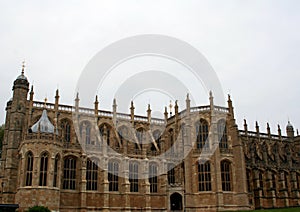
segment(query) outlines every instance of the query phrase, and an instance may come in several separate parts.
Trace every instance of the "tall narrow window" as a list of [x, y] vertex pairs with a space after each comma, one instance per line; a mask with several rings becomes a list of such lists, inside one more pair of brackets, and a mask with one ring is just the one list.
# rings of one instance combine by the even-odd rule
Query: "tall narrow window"
[[222, 186], [222, 190], [225, 191], [231, 191], [231, 171], [230, 162], [225, 160], [221, 162], [221, 172]]
[[71, 126], [67, 120], [63, 120], [61, 123], [62, 135], [64, 141], [69, 143], [71, 140]]
[[248, 192], [252, 192], [251, 179], [251, 172], [248, 168], [246, 171], [247, 188]]
[[129, 165], [129, 176], [130, 188], [130, 192], [138, 192], [138, 172], [139, 172], [138, 168], [138, 164], [135, 162], [130, 162]]
[[174, 144], [174, 130], [172, 129], [170, 129], [169, 132], [170, 145], [170, 149], [171, 153], [174, 153], [174, 147], [175, 149]]
[[[110, 129], [107, 125], [103, 124], [99, 129], [99, 132], [102, 139], [102, 142], [107, 142], [108, 147], [110, 144]], [[106, 134], [106, 141], [105, 139], [104, 135], [105, 136]]]
[[48, 155], [46, 152], [42, 154], [40, 162], [40, 171], [39, 182], [39, 186], [46, 186], [47, 184], [47, 178], [48, 162]]
[[298, 172], [296, 176], [297, 184], [297, 189], [300, 189], [300, 174]]
[[276, 189], [276, 175], [273, 171], [271, 174], [271, 189], [277, 190]]
[[[154, 131], [153, 136], [159, 150], [160, 150], [161, 146], [161, 132], [159, 130], [155, 130], [157, 131]], [[155, 145], [152, 150], [153, 151], [157, 150], [155, 148]]]
[[86, 136], [85, 141], [86, 139], [86, 144], [91, 144], [91, 128], [89, 124], [87, 124], [86, 127]]
[[289, 188], [288, 174], [287, 172], [284, 172], [284, 181], [285, 189], [288, 190]]
[[168, 173], [167, 171], [168, 184], [174, 184], [175, 182], [175, 172], [174, 165], [172, 164], [168, 164]]
[[[202, 149], [205, 145], [206, 139], [208, 142], [208, 124], [206, 120], [202, 119], [198, 122], [197, 121], [196, 128], [196, 133], [197, 139], [196, 143], [197, 145], [197, 149]], [[208, 145], [207, 146], [208, 148]]]
[[119, 164], [116, 162], [111, 162], [111, 160], [108, 164], [108, 175], [109, 187], [109, 191], [116, 191], [120, 190], [118, 188], [118, 180]]
[[150, 191], [151, 193], [155, 193], [158, 192], [158, 185], [157, 170], [157, 165], [153, 164], [150, 164], [149, 167], [149, 175]]
[[66, 159], [65, 157], [64, 164], [63, 181], [63, 189], [70, 189], [75, 190], [76, 186], [76, 159], [72, 157], [67, 157]]
[[96, 161], [87, 160], [87, 164], [86, 177], [87, 182], [86, 187], [87, 190], [97, 190], [98, 174], [98, 166]]
[[53, 187], [58, 187], [57, 183], [58, 181], [58, 173], [59, 159], [59, 155], [57, 154], [55, 158], [54, 166], [53, 179]]
[[220, 149], [226, 149], [228, 148], [227, 131], [226, 125], [226, 121], [222, 119], [223, 120], [218, 121], [217, 126], [218, 137], [219, 145]]
[[26, 167], [27, 165], [26, 170], [26, 181], [25, 185], [28, 186], [32, 186], [32, 182], [33, 168], [33, 155], [30, 151], [27, 155], [27, 158], [26, 165], [27, 163]]
[[210, 162], [207, 162], [203, 164], [198, 164], [198, 190], [201, 191], [211, 191], [211, 173]]
[[264, 196], [264, 183], [263, 174], [261, 170], [259, 173], [259, 185], [260, 189], [262, 192], [262, 196]]
[[138, 142], [141, 148], [142, 148], [143, 141], [144, 139], [144, 130], [141, 128], [139, 128], [136, 132], [136, 137], [137, 135]]

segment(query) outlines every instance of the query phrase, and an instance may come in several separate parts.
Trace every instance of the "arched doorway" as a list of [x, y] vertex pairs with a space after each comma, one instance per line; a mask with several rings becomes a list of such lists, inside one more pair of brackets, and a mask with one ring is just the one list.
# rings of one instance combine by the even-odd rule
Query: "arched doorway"
[[183, 209], [182, 204], [182, 195], [180, 195], [180, 194], [176, 192], [174, 193], [170, 196], [170, 201], [171, 211], [176, 211], [181, 210]]

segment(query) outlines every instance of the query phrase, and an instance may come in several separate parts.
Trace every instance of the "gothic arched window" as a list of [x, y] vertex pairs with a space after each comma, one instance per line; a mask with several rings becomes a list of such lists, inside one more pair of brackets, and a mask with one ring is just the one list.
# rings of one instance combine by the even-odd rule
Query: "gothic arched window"
[[170, 129], [169, 132], [170, 145], [170, 149], [171, 153], [174, 153], [174, 136], [175, 138], [174, 134], [174, 130], [172, 129]]
[[247, 169], [246, 168], [246, 173], [247, 187], [248, 192], [252, 192], [252, 184], [251, 186], [252, 179], [251, 174], [251, 170]]
[[108, 175], [109, 187], [109, 191], [116, 191], [120, 190], [118, 188], [118, 179], [119, 167], [119, 163], [114, 161], [110, 161], [108, 164]]
[[168, 184], [174, 184], [175, 182], [175, 169], [173, 164], [168, 164], [168, 173], [167, 171]]
[[157, 169], [158, 169], [156, 164], [152, 163], [150, 164], [149, 165], [149, 175], [150, 191], [151, 193], [155, 193], [158, 192], [158, 184]]
[[271, 172], [271, 189], [276, 190], [276, 173], [275, 172]]
[[262, 196], [264, 196], [264, 179], [263, 172], [261, 171], [259, 171], [259, 187], [262, 192]]
[[87, 161], [86, 174], [86, 178], [87, 182], [86, 187], [87, 190], [97, 190], [98, 178], [98, 166], [96, 161], [91, 161], [89, 158]]
[[206, 120], [202, 119], [200, 121], [196, 123], [196, 132], [197, 140], [196, 138], [197, 149], [202, 149], [204, 146], [207, 139], [208, 142], [208, 137], [209, 131], [208, 122]]
[[54, 165], [53, 180], [53, 187], [58, 187], [57, 181], [58, 183], [58, 179], [59, 175], [58, 177], [59, 162], [60, 158], [58, 154], [57, 154], [55, 158]]
[[110, 143], [110, 127], [105, 124], [104, 123], [101, 127], [100, 125], [99, 132], [103, 142], [105, 142], [105, 137], [106, 139], [107, 144], [109, 147]]
[[[156, 143], [159, 150], [161, 149], [161, 132], [159, 130], [155, 130], [153, 133], [153, 137], [155, 141], [155, 143]], [[153, 145], [152, 144], [151, 150], [154, 151], [156, 150], [155, 146]]]
[[225, 160], [223, 161], [221, 161], [221, 174], [222, 186], [222, 190], [225, 191], [231, 191], [231, 165], [229, 161]]
[[[82, 140], [83, 138], [82, 142], [85, 142], [87, 144], [91, 144], [91, 126], [89, 122], [87, 121], [83, 121], [85, 122], [81, 123], [80, 128], [80, 135]], [[83, 133], [85, 130], [85, 135], [83, 135]]]
[[138, 163], [134, 162], [130, 162], [129, 165], [129, 176], [130, 188], [130, 192], [138, 192], [138, 185], [139, 183], [138, 178], [139, 168]]
[[71, 140], [71, 127], [70, 122], [66, 120], [62, 120], [61, 125], [62, 132], [62, 136], [64, 141], [69, 143]]
[[211, 171], [210, 162], [208, 161], [203, 164], [198, 164], [198, 190], [201, 191], [211, 191]]
[[143, 128], [139, 128], [136, 132], [136, 137], [137, 135], [138, 142], [141, 148], [142, 148], [143, 141], [145, 138], [144, 139], [145, 135], [144, 130]]
[[217, 126], [218, 138], [219, 144], [219, 148], [222, 149], [227, 149], [228, 147], [227, 130], [226, 125], [226, 121], [223, 119], [222, 119], [218, 121]]
[[33, 170], [33, 162], [34, 158], [32, 152], [30, 152], [27, 154], [26, 161], [26, 181], [25, 185], [28, 186], [32, 186], [32, 182]]
[[47, 179], [48, 163], [48, 155], [46, 152], [42, 154], [40, 162], [40, 167], [39, 182], [39, 186], [47, 186]]
[[67, 157], [64, 159], [64, 163], [63, 180], [63, 189], [70, 189], [75, 190], [76, 188], [76, 158], [72, 157]]

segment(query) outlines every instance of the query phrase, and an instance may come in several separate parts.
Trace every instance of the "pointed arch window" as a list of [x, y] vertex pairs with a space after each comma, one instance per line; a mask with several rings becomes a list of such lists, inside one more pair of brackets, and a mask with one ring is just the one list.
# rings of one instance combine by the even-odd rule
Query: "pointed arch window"
[[57, 185], [58, 180], [58, 176], [59, 162], [60, 158], [58, 154], [57, 154], [55, 158], [54, 165], [53, 180], [53, 187], [58, 187], [58, 183]]
[[85, 141], [86, 139], [86, 144], [91, 144], [91, 128], [89, 124], [87, 124], [86, 127], [86, 136]]
[[71, 126], [69, 122], [70, 121], [64, 120], [61, 122], [62, 136], [64, 141], [69, 143], [70, 141], [71, 143]]
[[176, 183], [175, 182], [175, 169], [173, 164], [168, 164], [168, 170], [167, 174], [168, 182], [169, 185], [172, 184]]
[[225, 191], [231, 191], [231, 166], [230, 162], [225, 160], [226, 161], [221, 161], [221, 174], [222, 186], [222, 190]]
[[[156, 143], [159, 150], [161, 149], [161, 132], [158, 130], [157, 130], [153, 132], [153, 137]], [[151, 150], [154, 151], [156, 150], [155, 146], [153, 144]]]
[[33, 170], [33, 162], [34, 160], [33, 155], [30, 151], [27, 155], [26, 162], [26, 180], [25, 185], [28, 186], [32, 186], [32, 182]]
[[40, 162], [40, 167], [39, 182], [39, 186], [47, 186], [47, 179], [48, 163], [48, 155], [46, 152], [42, 154]]
[[203, 164], [201, 163], [198, 164], [198, 190], [201, 191], [211, 191], [211, 171], [210, 162], [208, 161]]
[[259, 173], [259, 187], [262, 192], [262, 196], [264, 196], [264, 178], [263, 173], [261, 170]]
[[157, 165], [152, 163], [150, 164], [149, 165], [149, 175], [150, 191], [152, 193], [157, 193], [158, 191], [158, 184], [157, 169]]
[[68, 157], [64, 159], [64, 164], [63, 181], [63, 189], [68, 189], [75, 190], [76, 188], [76, 159], [72, 157]]
[[119, 178], [118, 180], [119, 167], [119, 163], [114, 161], [110, 161], [108, 164], [108, 175], [109, 187], [109, 191], [118, 191], [119, 189], [118, 185], [120, 184], [118, 182]]
[[174, 130], [172, 129], [169, 130], [169, 134], [170, 138], [169, 136], [170, 140], [170, 149], [171, 153], [174, 153]]
[[[110, 127], [109, 127], [104, 124], [99, 128], [99, 132], [103, 142], [108, 142], [107, 143], [107, 145], [110, 146]], [[106, 135], [106, 141], [105, 141], [104, 137], [105, 139], [104, 135], [105, 137]]]
[[86, 187], [87, 190], [97, 190], [98, 178], [98, 168], [97, 161], [92, 161], [89, 159], [88, 158], [87, 163], [86, 178], [87, 182]]
[[289, 184], [288, 177], [288, 173], [287, 172], [283, 172], [284, 187], [286, 190], [289, 190]]
[[[89, 122], [88, 121], [84, 121], [80, 126], [80, 135], [83, 140], [84, 138], [83, 142], [85, 141], [86, 144], [91, 144], [91, 126]], [[82, 136], [84, 136], [83, 133], [83, 129], [85, 132], [85, 137]]]
[[226, 122], [224, 119], [222, 119], [218, 121], [217, 126], [218, 139], [219, 143], [219, 148], [222, 149], [227, 149], [228, 147], [227, 131]]
[[144, 138], [145, 134], [144, 136], [145, 132], [144, 134], [144, 129], [143, 128], [139, 128], [136, 132], [136, 137], [137, 135], [138, 142], [141, 148], [142, 148], [142, 146]]
[[196, 134], [197, 138], [196, 141], [197, 149], [201, 149], [205, 147], [207, 147], [210, 145], [205, 146], [206, 140], [208, 143], [208, 136], [209, 132], [208, 123], [206, 120], [202, 119], [200, 121], [196, 123]]
[[271, 172], [271, 189], [276, 190], [276, 173], [275, 172]]
[[251, 179], [251, 172], [248, 168], [246, 171], [247, 188], [248, 192], [252, 192]]
[[139, 182], [138, 179], [139, 167], [137, 163], [135, 162], [130, 162], [129, 165], [129, 176], [130, 188], [130, 192], [137, 192], [139, 191], [138, 186]]
[[300, 189], [300, 173], [297, 173], [296, 177], [297, 185], [297, 189]]

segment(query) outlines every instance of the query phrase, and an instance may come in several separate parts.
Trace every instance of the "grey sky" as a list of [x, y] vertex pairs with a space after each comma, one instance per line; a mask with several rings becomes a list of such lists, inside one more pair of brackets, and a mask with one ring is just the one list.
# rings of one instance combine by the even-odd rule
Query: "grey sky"
[[300, 62], [299, 58], [300, 42], [300, 2], [296, 0], [292, 1], [285, 0], [279, 1], [270, 0], [216, 1], [177, 1], [173, 0], [165, 1], [146, 1], [139, 0], [99, 1], [0, 1], [0, 54], [1, 58], [0, 67], [1, 72], [0, 97], [0, 122], [4, 123], [6, 102], [11, 96], [12, 81], [20, 74], [21, 62], [26, 59], [26, 75], [35, 88], [35, 100], [42, 100], [46, 95], [52, 103], [56, 88], [60, 88], [61, 103], [73, 104], [74, 91], [78, 77], [87, 63], [96, 53], [109, 44], [126, 37], [145, 33], [161, 34], [176, 37], [189, 43], [198, 49], [208, 60], [218, 75], [225, 93], [230, 93], [234, 103], [237, 122], [241, 129], [243, 117], [248, 120], [249, 128], [253, 130], [255, 120], [259, 121], [262, 131], [265, 131], [266, 121], [270, 122], [272, 132], [276, 132], [275, 126], [279, 123], [284, 129], [289, 118], [295, 128], [300, 128], [300, 117], [298, 113], [300, 104], [298, 79], [300, 78]]

